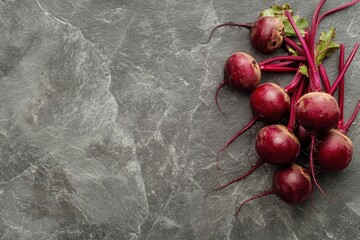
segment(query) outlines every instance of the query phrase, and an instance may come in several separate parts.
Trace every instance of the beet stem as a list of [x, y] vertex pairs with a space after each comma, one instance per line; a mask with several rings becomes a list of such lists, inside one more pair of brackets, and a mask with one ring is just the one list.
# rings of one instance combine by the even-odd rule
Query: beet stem
[[316, 68], [315, 66], [314, 59], [310, 57], [312, 56], [306, 43], [300, 32], [291, 15], [288, 11], [285, 11], [285, 15], [286, 15], [294, 30], [300, 41], [302, 46], [305, 53], [305, 55], [309, 63], [309, 66], [311, 70], [315, 72]]
[[349, 129], [356, 118], [359, 112], [360, 108], [360, 100], [359, 100], [355, 109], [352, 115], [348, 121], [343, 125], [343, 132], [346, 134], [349, 130]]
[[225, 79], [218, 85], [215, 95], [215, 101], [217, 106], [220, 111], [220, 112], [224, 113], [223, 112], [220, 107], [218, 101], [218, 94], [219, 92], [222, 88], [223, 87], [228, 84], [228, 81], [225, 81]]
[[321, 63], [318, 68], [319, 68], [319, 73], [321, 77], [322, 81], [325, 91], [326, 92], [328, 93], [329, 92], [331, 87], [330, 82], [330, 81], [327, 74], [323, 64]]
[[319, 24], [318, 17], [319, 19], [319, 14], [323, 5], [325, 4], [326, 0], [321, 0], [317, 6], [314, 12], [311, 27], [310, 32], [310, 41], [309, 48], [312, 55], [311, 55], [314, 60], [315, 58], [315, 41], [318, 25]]
[[274, 63], [266, 66], [271, 66], [282, 67], [291, 65], [297, 62], [293, 61], [284, 61], [279, 63]]
[[310, 169], [311, 173], [314, 183], [319, 190], [323, 193], [324, 193], [324, 192], [320, 186], [317, 182], [314, 170], [314, 163], [313, 154], [315, 146], [315, 134], [311, 134], [311, 138], [310, 153]]
[[[343, 127], [344, 119], [344, 100], [345, 82], [345, 77], [342, 77], [340, 81], [338, 95], [338, 103], [340, 110], [340, 119], [337, 127], [340, 129], [344, 128]], [[340, 45], [339, 64], [339, 74], [344, 67], [345, 49], [344, 43]]]
[[298, 68], [292, 67], [281, 67], [268, 65], [266, 66], [262, 66], [260, 67], [261, 71], [272, 72], [297, 72], [298, 70]]
[[292, 48], [300, 55], [305, 55], [303, 49], [295, 42], [289, 38], [287, 37], [285, 37], [284, 40], [284, 42], [290, 46]]
[[296, 90], [295, 94], [293, 94], [291, 98], [290, 113], [289, 119], [287, 127], [292, 133], [295, 126], [296, 120], [296, 110], [295, 112], [296, 107], [296, 103], [301, 96], [303, 92], [304, 86], [304, 81], [300, 81], [302, 80], [302, 76], [301, 76], [299, 81], [299, 85]]
[[[301, 77], [302, 74], [298, 71], [297, 71], [294, 77], [290, 83], [286, 86], [284, 88], [285, 92], [289, 94], [293, 93], [296, 89], [300, 81]], [[301, 66], [300, 64], [299, 68]]]
[[310, 70], [309, 69], [310, 81], [310, 87], [312, 91], [316, 91], [321, 90], [320, 83], [320, 77], [317, 71], [317, 68], [315, 63], [315, 59], [311, 56], [314, 56], [311, 54], [309, 49], [297, 26], [294, 21], [291, 15], [288, 11], [285, 11], [285, 15], [286, 15], [293, 28], [301, 43], [305, 52], [305, 54]]
[[357, 0], [350, 2], [335, 8], [328, 11], [321, 15], [319, 19], [317, 24], [318, 24], [326, 17], [331, 14], [349, 7], [354, 5], [360, 2], [360, 0]]
[[246, 28], [250, 30], [253, 26], [254, 25], [249, 23], [245, 24], [238, 23], [232, 22], [228, 22], [218, 25], [212, 30], [208, 39], [205, 43], [205, 44], [209, 42], [210, 41], [212, 36], [216, 29], [220, 28], [221, 27], [228, 26], [233, 27], [237, 26], [238, 27], [242, 27]]
[[301, 62], [306, 61], [306, 58], [302, 56], [280, 56], [276, 57], [273, 57], [265, 60], [259, 63], [260, 68], [261, 67], [269, 64], [274, 62], [281, 61], [303, 61]]
[[225, 188], [230, 185], [243, 179], [250, 175], [252, 173], [261, 166], [264, 162], [262, 161], [258, 161], [250, 170], [241, 176], [221, 186], [214, 189], [214, 191], [220, 190]]
[[341, 80], [349, 67], [354, 58], [357, 51], [359, 47], [359, 43], [356, 43], [351, 53], [346, 62], [344, 67], [341, 72], [338, 76], [337, 78], [334, 82], [329, 92], [329, 94], [333, 95], [336, 90], [336, 89], [341, 81]]
[[217, 164], [218, 166], [219, 160], [219, 154], [225, 150], [234, 140], [248, 130], [253, 126], [254, 126], [257, 121], [258, 121], [258, 117], [254, 116], [245, 127], [244, 127], [240, 130], [229, 140], [226, 143], [217, 153], [216, 158]]
[[238, 214], [242, 206], [247, 203], [258, 198], [260, 198], [268, 195], [275, 194], [274, 190], [270, 190], [254, 196], [246, 200], [242, 203], [241, 204], [235, 214], [236, 215]]

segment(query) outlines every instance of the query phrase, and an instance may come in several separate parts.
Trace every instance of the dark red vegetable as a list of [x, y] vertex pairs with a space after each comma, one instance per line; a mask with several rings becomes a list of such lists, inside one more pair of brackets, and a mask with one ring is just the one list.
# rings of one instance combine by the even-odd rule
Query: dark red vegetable
[[292, 164], [291, 166], [287, 166], [279, 169], [274, 173], [273, 184], [272, 189], [263, 193], [254, 196], [248, 199], [242, 203], [236, 212], [238, 214], [242, 206], [247, 203], [255, 199], [265, 196], [273, 194], [277, 195], [281, 200], [289, 204], [298, 204], [302, 203], [307, 199], [310, 194], [312, 190], [312, 186], [311, 181], [309, 174], [305, 170], [305, 169], [298, 165]]
[[227, 26], [234, 27], [234, 26], [247, 28], [250, 32], [250, 40], [252, 44], [255, 48], [263, 53], [271, 53], [275, 51], [280, 48], [285, 37], [284, 26], [283, 22], [279, 19], [275, 17], [270, 16], [266, 16], [257, 19], [254, 23], [248, 23], [246, 24], [231, 22], [224, 23], [217, 26], [213, 29], [208, 40], [209, 42], [215, 30], [221, 27]]

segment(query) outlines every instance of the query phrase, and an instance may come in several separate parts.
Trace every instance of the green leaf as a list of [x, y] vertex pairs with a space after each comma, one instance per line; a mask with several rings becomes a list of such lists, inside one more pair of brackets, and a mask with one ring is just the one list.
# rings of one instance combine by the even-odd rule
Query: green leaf
[[259, 17], [270, 16], [276, 17], [282, 20], [286, 19], [285, 12], [287, 10], [292, 14], [293, 11], [289, 5], [289, 4], [284, 3], [286, 4], [281, 5], [283, 6], [277, 5], [273, 5], [269, 8], [264, 10], [261, 12]]
[[336, 36], [336, 28], [332, 27], [331, 27], [328, 32], [322, 32], [319, 38], [319, 40], [316, 46], [315, 55], [316, 53], [316, 65], [320, 65], [325, 58], [328, 57], [335, 51], [339, 48], [339, 44], [333, 41], [335, 36]]
[[296, 50], [291, 47], [288, 47], [288, 50], [292, 56], [299, 56], [299, 55]]
[[[305, 34], [305, 30], [308, 28], [309, 24], [308, 20], [297, 15], [292, 17], [294, 18], [293, 19], [300, 32], [300, 33], [303, 37]], [[284, 25], [284, 29], [286, 36], [291, 37], [295, 37], [297, 36], [291, 25], [290, 21], [287, 19], [286, 19], [283, 21]]]
[[[283, 4], [282, 6], [278, 5], [273, 5], [269, 8], [264, 10], [261, 12], [259, 17], [270, 16], [276, 17], [280, 19], [283, 22], [284, 26], [285, 35], [289, 37], [295, 37], [297, 36], [291, 25], [289, 21], [285, 15], [285, 10], [289, 11], [291, 15], [293, 15], [293, 11], [289, 5], [290, 4]], [[297, 15], [293, 17], [294, 21], [299, 29], [301, 34], [304, 36], [305, 32], [309, 25], [308, 21], [304, 18], [300, 17]]]
[[300, 65], [299, 71], [300, 73], [308, 77], [309, 77], [308, 73], [308, 69], [306, 65], [302, 65], [301, 67]]

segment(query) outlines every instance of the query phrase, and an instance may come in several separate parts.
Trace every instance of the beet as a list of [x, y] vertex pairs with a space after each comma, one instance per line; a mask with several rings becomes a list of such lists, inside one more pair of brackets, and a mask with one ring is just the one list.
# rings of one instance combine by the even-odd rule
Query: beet
[[339, 120], [340, 114], [340, 110], [338, 104], [336, 100], [332, 95], [322, 92], [311, 92], [304, 95], [297, 101], [296, 106], [296, 117], [299, 123], [307, 130], [311, 132], [325, 132], [335, 127]]
[[238, 214], [243, 205], [255, 199], [263, 197], [269, 195], [274, 194], [278, 196], [281, 200], [289, 204], [300, 204], [304, 202], [308, 197], [312, 191], [312, 186], [311, 179], [309, 175], [305, 170], [305, 169], [298, 165], [292, 164], [291, 166], [287, 166], [280, 168], [274, 173], [273, 184], [272, 189], [270, 190], [254, 196], [246, 200], [241, 204], [236, 212]]
[[233, 87], [241, 91], [252, 91], [256, 87], [257, 87], [260, 82], [261, 74], [260, 68], [255, 59], [251, 56], [245, 53], [241, 52], [236, 52], [229, 57], [226, 62], [224, 68], [224, 79]]
[[215, 30], [221, 27], [227, 26], [234, 27], [243, 27], [248, 29], [250, 34], [250, 39], [251, 43], [255, 48], [263, 53], [271, 53], [279, 49], [281, 46], [285, 37], [284, 25], [282, 21], [276, 17], [270, 16], [259, 17], [254, 23], [244, 23], [246, 24], [241, 23], [229, 22], [221, 24], [215, 27], [212, 31], [207, 42], [209, 42]]
[[258, 19], [252, 26], [250, 33], [250, 39], [252, 44], [255, 48], [263, 53], [271, 53], [279, 49], [283, 42], [285, 34], [284, 29], [284, 25], [282, 21], [278, 18], [269, 16], [265, 16]]
[[354, 148], [352, 141], [345, 135], [337, 130], [333, 129], [325, 134], [319, 137], [319, 142], [316, 147], [316, 150], [314, 156], [315, 159], [321, 169], [327, 171], [340, 171], [346, 168], [350, 163], [353, 154]]
[[255, 146], [260, 159], [260, 161], [276, 165], [284, 165], [289, 164], [299, 155], [300, 151], [300, 142], [294, 134], [288, 130], [288, 128], [282, 125], [272, 125], [264, 127], [260, 130], [257, 136]]
[[251, 93], [250, 98], [250, 102], [251, 108], [253, 115], [257, 117], [258, 119], [267, 123], [278, 123], [288, 114], [290, 106], [290, 98], [288, 94], [279, 85], [272, 83], [265, 83], [260, 85]]

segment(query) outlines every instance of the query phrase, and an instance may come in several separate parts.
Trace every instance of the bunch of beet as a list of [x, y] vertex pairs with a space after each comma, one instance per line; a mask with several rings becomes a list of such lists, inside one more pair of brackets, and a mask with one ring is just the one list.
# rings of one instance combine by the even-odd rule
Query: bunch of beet
[[[285, 202], [291, 204], [299, 204], [304, 202], [312, 192], [315, 186], [324, 193], [316, 179], [317, 172], [342, 171], [350, 164], [354, 149], [352, 142], [346, 135], [360, 110], [360, 101], [357, 102], [354, 112], [348, 120], [344, 119], [344, 94], [345, 75], [359, 47], [359, 43], [356, 44], [345, 62], [345, 45], [334, 43], [335, 28], [330, 28], [329, 32], [322, 33], [316, 43], [317, 27], [326, 16], [354, 5], [360, 0], [353, 1], [330, 10], [320, 15], [321, 9], [327, 0], [320, 0], [315, 10], [310, 24], [304, 19], [294, 15], [290, 7], [286, 4], [279, 6], [275, 5], [263, 11], [255, 22], [245, 24], [229, 22], [216, 26], [210, 35], [209, 40], [217, 28], [225, 26], [247, 28], [250, 32], [250, 41], [255, 48], [263, 53], [271, 53], [279, 49], [283, 46], [286, 51], [286, 55], [269, 58], [259, 63], [251, 56], [243, 52], [237, 52], [232, 54], [224, 64], [224, 79], [218, 86], [215, 93], [215, 100], [217, 107], [221, 110], [218, 99], [220, 90], [225, 86], [229, 85], [239, 91], [250, 94], [250, 104], [253, 116], [247, 125], [241, 129], [218, 150], [216, 160], [218, 165], [220, 155], [234, 140], [260, 121], [268, 124], [257, 133], [255, 144], [258, 160], [254, 166], [242, 175], [231, 181], [214, 189], [215, 192], [247, 177], [262, 165], [266, 163], [278, 166], [273, 178], [273, 187], [269, 190], [254, 196], [241, 204], [236, 213], [246, 203], [257, 198], [272, 194], [276, 195]], [[273, 83], [261, 83], [261, 75], [263, 71], [272, 72], [293, 72], [294, 76], [287, 86], [282, 87]], [[339, 73], [336, 79], [331, 82], [328, 77], [322, 61], [329, 56], [339, 48]], [[296, 161], [301, 151], [306, 152], [308, 157], [307, 161], [300, 164]], [[333, 96], [337, 92], [337, 99]]]

